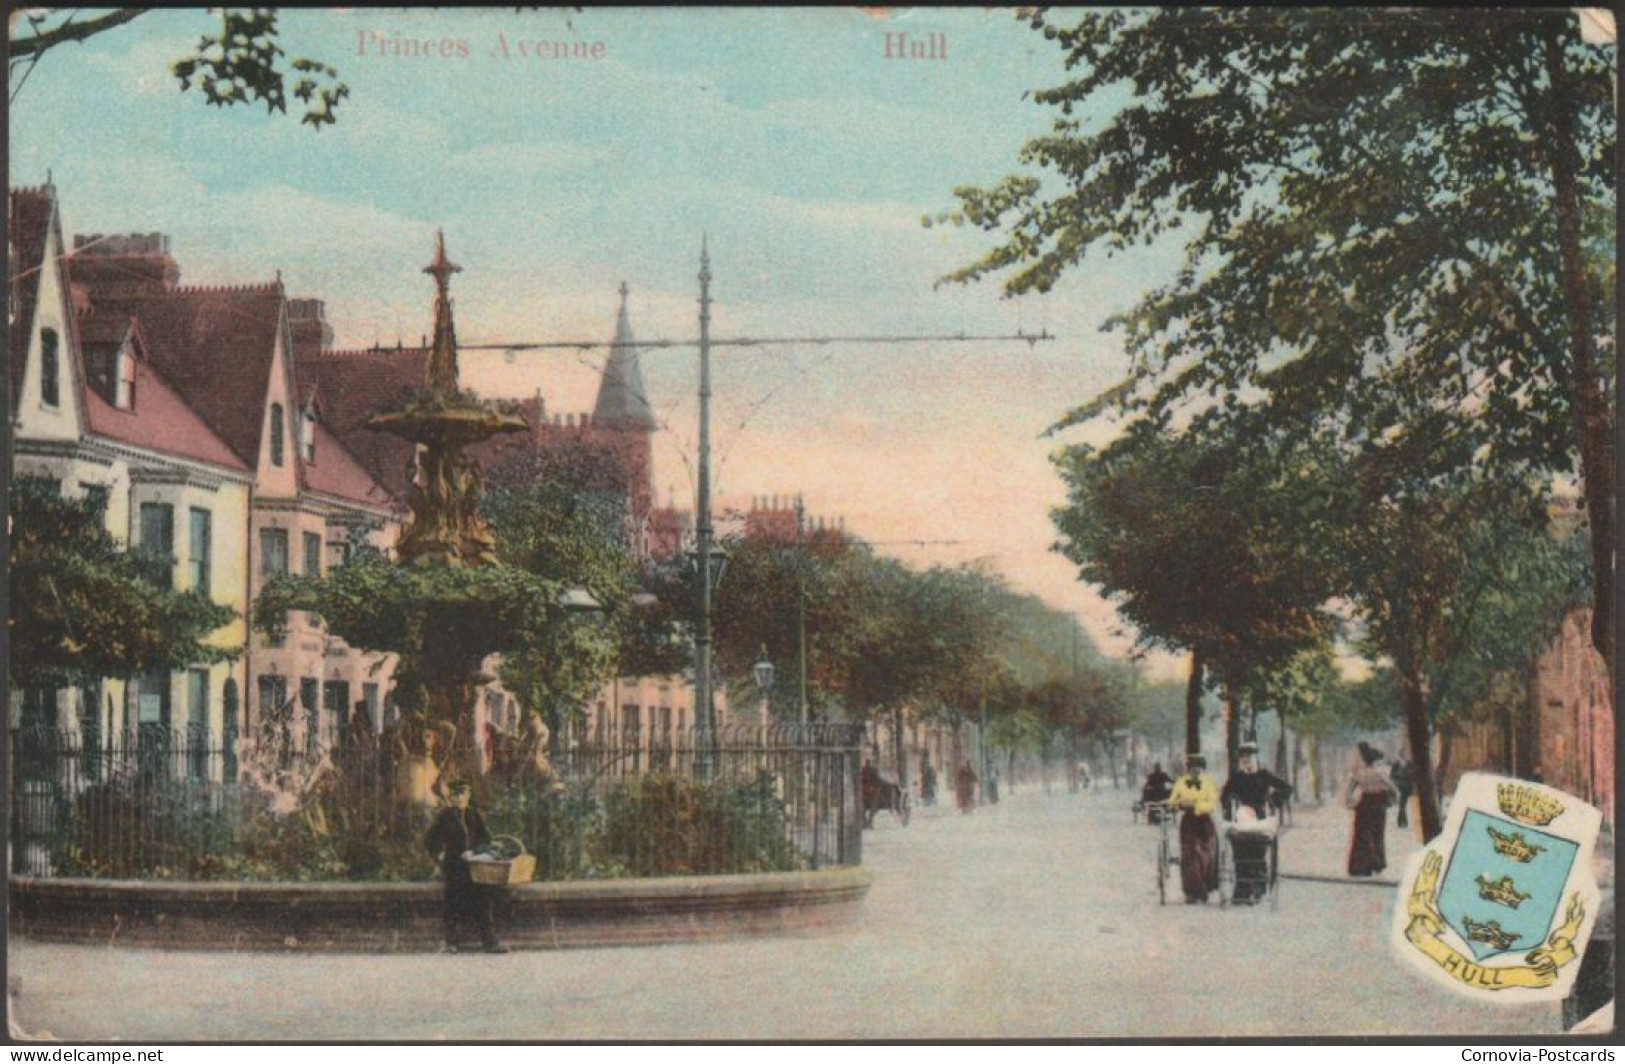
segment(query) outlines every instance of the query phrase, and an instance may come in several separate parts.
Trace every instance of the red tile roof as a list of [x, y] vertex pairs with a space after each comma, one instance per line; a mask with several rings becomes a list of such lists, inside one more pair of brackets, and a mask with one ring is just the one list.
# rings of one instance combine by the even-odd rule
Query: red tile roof
[[87, 285], [96, 315], [120, 314], [138, 317], [151, 364], [249, 468], [257, 467], [271, 365], [282, 312], [283, 294], [280, 283], [229, 287], [187, 287], [141, 293], [103, 290], [93, 283]]
[[296, 373], [301, 381], [317, 389], [325, 423], [365, 471], [397, 497], [405, 497], [408, 465], [415, 455], [414, 445], [395, 436], [366, 429], [366, 423], [373, 415], [391, 407], [422, 386], [428, 362], [428, 351], [422, 347], [315, 353], [301, 344], [297, 349]]
[[398, 502], [376, 478], [369, 474], [359, 461], [327, 426], [318, 421], [314, 429], [315, 460], [311, 462], [301, 461], [304, 486], [311, 491], [374, 507], [398, 508]]
[[8, 331], [8, 367], [10, 374], [11, 402], [14, 412], [19, 401], [27, 350], [27, 341], [31, 335], [43, 268], [43, 256], [54, 213], [54, 193], [49, 187], [11, 189], [9, 205], [11, 304], [15, 312]]
[[[149, 450], [200, 461], [244, 472], [250, 467], [232, 451], [184, 401], [143, 356], [135, 359], [135, 401], [132, 410], [119, 410], [86, 382], [82, 390], [86, 429], [90, 434]], [[79, 327], [88, 349], [92, 347], [120, 346], [135, 327], [129, 318], [121, 316], [100, 316], [82, 320]]]

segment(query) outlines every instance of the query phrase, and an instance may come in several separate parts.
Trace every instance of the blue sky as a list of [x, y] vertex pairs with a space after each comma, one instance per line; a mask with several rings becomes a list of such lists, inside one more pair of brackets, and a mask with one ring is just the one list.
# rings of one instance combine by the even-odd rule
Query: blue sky
[[[1111, 613], [1053, 552], [1047, 509], [1063, 500], [1042, 432], [1058, 415], [1116, 380], [1126, 367], [1118, 341], [1098, 328], [1173, 265], [1166, 250], [1092, 264], [1046, 298], [1004, 302], [992, 284], [936, 289], [932, 282], [987, 246], [983, 234], [921, 227], [920, 216], [951, 206], [954, 186], [989, 182], [1014, 169], [1018, 147], [1050, 121], [1023, 93], [1063, 79], [1059, 51], [1005, 11], [900, 11], [888, 19], [853, 10], [590, 10], [578, 13], [410, 10], [282, 13], [286, 51], [335, 64], [352, 91], [335, 125], [319, 132], [248, 108], [214, 109], [178, 89], [166, 69], [212, 22], [202, 11], [162, 11], [42, 60], [12, 109], [12, 183], [38, 183], [53, 171], [69, 232], [162, 231], [172, 235], [185, 284], [284, 279], [293, 293], [324, 296], [342, 346], [415, 339], [428, 328], [429, 284], [419, 273], [438, 225], [464, 271], [453, 284], [464, 341], [610, 336], [618, 281], [629, 282], [638, 335], [693, 336], [699, 235], [711, 239], [716, 334], [1005, 332], [1047, 324], [1058, 343], [740, 350], [717, 355], [715, 431], [721, 504], [744, 505], [752, 495], [804, 491], [810, 512], [837, 517], [871, 540], [958, 539], [959, 545], [895, 551], [915, 563], [989, 558], [1018, 586], [1079, 614], [1100, 644], [1121, 650]], [[555, 411], [590, 410], [600, 355], [470, 356], [466, 381], [491, 395], [542, 392]], [[652, 403], [669, 424], [657, 447], [657, 487], [691, 499], [695, 403], [692, 353], [645, 354]], [[384, 37], [466, 41], [468, 58], [357, 54], [365, 32]], [[500, 33], [514, 54], [519, 40], [603, 42], [599, 61], [493, 57]], [[906, 62], [884, 59], [884, 33], [945, 34], [947, 59]]]

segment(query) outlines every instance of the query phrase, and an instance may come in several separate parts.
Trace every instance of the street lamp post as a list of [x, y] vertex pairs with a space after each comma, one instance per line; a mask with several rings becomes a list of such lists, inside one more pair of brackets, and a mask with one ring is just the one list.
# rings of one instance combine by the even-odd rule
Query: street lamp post
[[760, 695], [760, 726], [764, 744], [766, 740], [767, 731], [770, 721], [770, 695], [775, 682], [776, 668], [769, 659], [764, 645], [761, 650], [759, 660], [752, 666], [753, 676]]

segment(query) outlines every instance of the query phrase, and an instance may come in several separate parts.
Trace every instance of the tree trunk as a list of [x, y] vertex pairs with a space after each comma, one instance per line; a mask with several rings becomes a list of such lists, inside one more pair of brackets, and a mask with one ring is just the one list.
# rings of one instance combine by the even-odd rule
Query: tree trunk
[[1558, 237], [1571, 360], [1559, 375], [1569, 381], [1592, 550], [1594, 607], [1591, 639], [1605, 662], [1612, 686], [1614, 658], [1613, 579], [1613, 416], [1598, 371], [1593, 331], [1591, 294], [1584, 275], [1581, 248], [1580, 196], [1577, 177], [1581, 162], [1576, 141], [1576, 118], [1571, 77], [1563, 58], [1561, 31], [1554, 26], [1545, 37], [1545, 57], [1551, 84], [1549, 95], [1551, 125], [1548, 153], [1556, 204]]
[[1203, 685], [1203, 666], [1199, 650], [1193, 649], [1191, 653], [1190, 673], [1187, 688], [1185, 706], [1185, 746], [1187, 755], [1201, 753], [1200, 739], [1201, 701]]
[[1317, 806], [1323, 803], [1323, 780], [1320, 736], [1311, 735], [1309, 739], [1309, 754], [1307, 766], [1309, 771], [1313, 801]]
[[1300, 732], [1294, 731], [1292, 739], [1292, 758], [1290, 766], [1290, 774], [1287, 778], [1296, 793], [1300, 791], [1300, 769], [1304, 762], [1303, 743], [1303, 738]]
[[1225, 705], [1225, 737], [1227, 764], [1227, 778], [1236, 774], [1238, 766], [1238, 752], [1240, 732], [1240, 716], [1241, 710], [1239, 697], [1233, 686], [1226, 684], [1224, 693]]
[[1402, 664], [1399, 668], [1404, 716], [1412, 763], [1413, 785], [1419, 808], [1418, 826], [1424, 843], [1436, 837], [1443, 828], [1434, 764], [1431, 749], [1431, 730], [1425, 689], [1419, 670]]
[[908, 790], [906, 735], [903, 710], [900, 705], [893, 709], [893, 736], [895, 748], [895, 765], [897, 777], [897, 784], [901, 792], [906, 794]]
[[1287, 760], [1288, 753], [1287, 734], [1287, 727], [1284, 719], [1279, 711], [1277, 711], [1278, 731], [1274, 756], [1275, 771], [1277, 775], [1283, 779], [1289, 779], [1291, 775]]

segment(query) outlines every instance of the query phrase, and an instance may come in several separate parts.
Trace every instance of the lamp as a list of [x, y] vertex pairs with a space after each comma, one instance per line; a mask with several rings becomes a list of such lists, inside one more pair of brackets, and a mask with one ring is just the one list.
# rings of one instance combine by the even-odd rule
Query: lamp
[[752, 667], [753, 677], [758, 688], [765, 694], [771, 690], [774, 684], [776, 673], [776, 668], [768, 658], [764, 644], [761, 651], [760, 658]]
[[[728, 556], [726, 551], [718, 545], [712, 544], [710, 552], [710, 583], [713, 590], [719, 585], [726, 566]], [[696, 549], [685, 552], [691, 568], [691, 572], [697, 575], [699, 571], [698, 566], [699, 553]]]

